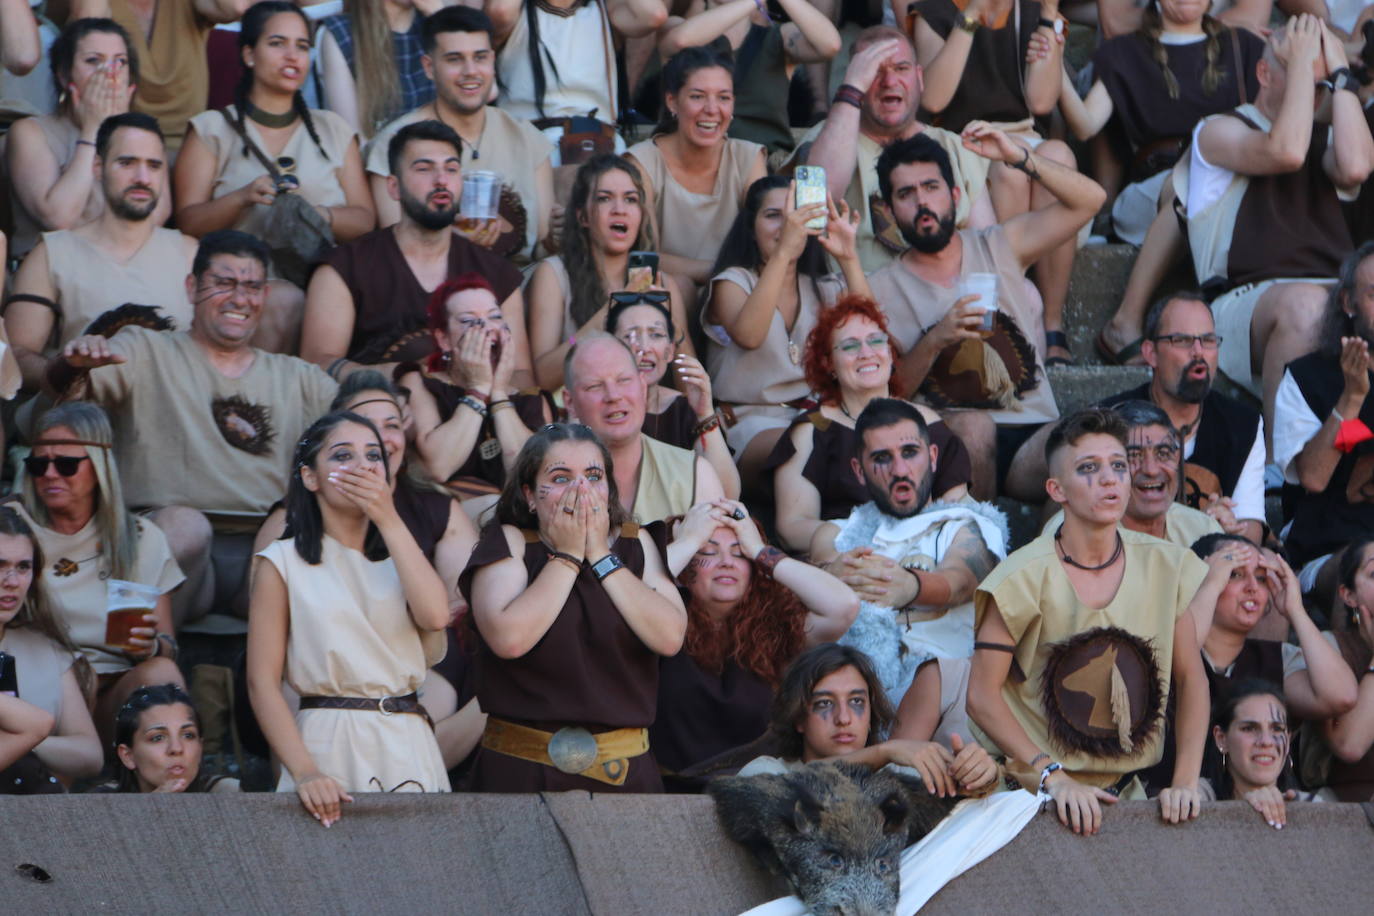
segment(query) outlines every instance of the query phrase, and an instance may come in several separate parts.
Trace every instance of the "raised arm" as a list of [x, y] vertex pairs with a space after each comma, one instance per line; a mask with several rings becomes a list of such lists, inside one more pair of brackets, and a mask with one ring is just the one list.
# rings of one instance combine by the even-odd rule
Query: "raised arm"
[[17, 75], [27, 74], [38, 64], [42, 56], [42, 49], [37, 22], [27, 0], [0, 0], [0, 61], [5, 69]]
[[499, 50], [503, 47], [516, 25], [519, 17], [524, 14], [524, 0], [483, 0], [480, 6], [491, 20], [494, 28], [494, 46]]
[[238, 22], [255, 0], [192, 0], [196, 11], [204, 19], [213, 24]]
[[325, 107], [337, 114], [355, 130], [361, 129], [355, 79], [344, 54], [333, 35], [328, 29], [322, 29], [318, 52], [322, 101]]
[[999, 161], [1026, 173], [1032, 181], [1037, 181], [1057, 199], [1054, 204], [1016, 216], [1004, 223], [1008, 243], [1024, 267], [1028, 267], [1060, 244], [1074, 236], [1080, 228], [1094, 217], [1105, 201], [1105, 192], [1100, 185], [1077, 171], [1043, 157], [984, 122], [974, 121], [963, 130], [963, 142], [965, 147], [993, 161]]
[[[838, 200], [844, 198], [857, 164], [857, 145], [861, 122], [861, 111], [859, 107], [842, 102], [831, 105], [823, 127], [806, 154], [806, 164], [820, 166], [826, 169], [827, 182], [831, 196]], [[852, 56], [845, 73], [843, 84], [852, 86], [867, 94], [882, 65], [906, 66], [899, 58], [900, 40], [894, 38], [878, 41], [865, 47]]]
[[[1354, 81], [1345, 88], [1336, 88], [1331, 95], [1332, 138], [1323, 158], [1324, 170], [1338, 189], [1352, 192], [1358, 189], [1374, 168], [1374, 138], [1371, 134]], [[1332, 74], [1349, 69], [1345, 50], [1341, 42], [1327, 27], [1323, 26], [1321, 45], [1327, 72]]]
[[730, 0], [695, 15], [689, 15], [685, 18], [675, 16], [668, 20], [658, 42], [658, 52], [665, 61], [685, 48], [708, 45], [737, 23], [748, 18], [756, 8], [754, 0]]
[[1057, 33], [1053, 27], [1044, 25], [1044, 21], [1055, 22], [1061, 19], [1058, 9], [1059, 0], [1041, 0], [1040, 23], [1033, 34], [1035, 38], [1048, 43], [1048, 53], [1034, 53], [1025, 65], [1025, 94], [1029, 111], [1036, 116], [1045, 116], [1053, 112], [1059, 100], [1065, 71], [1063, 64], [1064, 32]]
[[1078, 140], [1086, 140], [1096, 135], [1109, 121], [1114, 109], [1110, 95], [1101, 80], [1095, 81], [1086, 98], [1080, 98], [1065, 72], [1061, 78], [1063, 83], [1059, 99], [1060, 110], [1067, 124]]
[[[628, 570], [619, 570], [605, 577], [601, 583], [607, 595], [635, 635], [652, 651], [663, 656], [674, 656], [682, 647], [686, 632], [687, 616], [677, 589], [668, 576], [658, 549], [649, 534], [641, 530], [638, 535], [645, 558], [643, 578], [630, 574]], [[602, 547], [601, 556], [587, 555], [588, 562], [594, 565], [607, 553]], [[601, 516], [605, 515], [603, 501]], [[601, 535], [593, 534], [593, 541]]]
[[822, 63], [832, 59], [842, 50], [842, 39], [834, 24], [828, 16], [807, 0], [779, 0], [781, 6], [788, 14], [792, 21], [781, 27], [784, 48], [789, 63]]
[[[1370, 390], [1370, 372], [1374, 365], [1367, 342], [1359, 336], [1342, 338], [1340, 361], [1344, 382], [1341, 394], [1333, 410], [1319, 420], [1321, 426], [1314, 436], [1307, 442], [1293, 460], [1299, 483], [1309, 493], [1319, 493], [1326, 489], [1343, 454], [1334, 445], [1343, 419], [1357, 419]], [[1302, 397], [1290, 372], [1285, 371], [1280, 390], [1292, 387], [1296, 395], [1292, 402], [1306, 407], [1306, 401]]]
[[614, 31], [623, 38], [638, 38], [653, 34], [664, 24], [668, 16], [668, 11], [660, 0], [605, 0], [608, 18]]
[[[1323, 724], [1323, 735], [1333, 754], [1344, 763], [1358, 763], [1374, 746], [1374, 674], [1369, 670], [1354, 672], [1358, 678], [1358, 690], [1356, 705], [1344, 714], [1326, 720]], [[1362, 604], [1351, 609], [1354, 625], [1367, 645], [1374, 645], [1374, 612]]]
[[[524, 539], [518, 530], [504, 525], [503, 532], [511, 551], [511, 556], [478, 569], [472, 579], [470, 601], [473, 618], [485, 642], [498, 657], [510, 659], [524, 656], [543, 638], [566, 604], [581, 567], [563, 560], [551, 559], [531, 581], [523, 563]], [[581, 561], [585, 544], [584, 532], [572, 521], [562, 524], [556, 519], [549, 537], [553, 549]], [[562, 505], [575, 507], [574, 488], [569, 486]]]
[[1271, 599], [1279, 613], [1288, 620], [1303, 652], [1307, 667], [1283, 679], [1291, 715], [1301, 719], [1322, 719], [1343, 715], [1354, 707], [1358, 698], [1358, 686], [1355, 676], [1335, 646], [1326, 640], [1305, 609], [1297, 574], [1280, 556], [1263, 550], [1260, 563], [1267, 573], [1266, 582]]
[[[918, 61], [923, 69], [921, 104], [924, 109], [933, 113], [943, 112], [956, 94], [970, 55], [974, 35], [957, 25], [943, 38], [919, 15], [914, 22], [913, 35]], [[981, 18], [987, 0], [970, 0], [962, 15], [975, 19]]]

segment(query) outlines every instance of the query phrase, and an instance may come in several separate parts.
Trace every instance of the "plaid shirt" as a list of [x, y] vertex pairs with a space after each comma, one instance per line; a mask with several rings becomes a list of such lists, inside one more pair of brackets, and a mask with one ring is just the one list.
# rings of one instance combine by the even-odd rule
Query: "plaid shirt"
[[[396, 117], [430, 102], [435, 98], [435, 85], [425, 74], [421, 60], [423, 53], [421, 38], [421, 28], [423, 17], [417, 14], [413, 18], [411, 28], [406, 32], [393, 32], [392, 37], [401, 95], [385, 112], [380, 122], [384, 124]], [[341, 14], [324, 18], [323, 23], [338, 44], [356, 78], [356, 66], [351, 24], [347, 16]]]

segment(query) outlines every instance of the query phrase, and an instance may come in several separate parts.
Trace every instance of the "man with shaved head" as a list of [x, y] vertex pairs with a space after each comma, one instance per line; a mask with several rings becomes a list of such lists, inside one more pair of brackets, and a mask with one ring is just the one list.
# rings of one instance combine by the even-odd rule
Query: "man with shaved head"
[[721, 498], [725, 494], [719, 478], [708, 462], [690, 451], [661, 442], [643, 434], [647, 385], [628, 346], [609, 334], [600, 333], [582, 337], [569, 350], [563, 364], [567, 404], [572, 418], [590, 427], [610, 450], [614, 464], [614, 474], [623, 506], [642, 524], [685, 513], [697, 502]]

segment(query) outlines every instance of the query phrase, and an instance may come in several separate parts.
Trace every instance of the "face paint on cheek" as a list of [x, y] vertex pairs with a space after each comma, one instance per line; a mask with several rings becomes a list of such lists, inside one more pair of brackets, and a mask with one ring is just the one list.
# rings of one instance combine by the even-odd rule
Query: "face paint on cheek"
[[1271, 721], [1276, 726], [1280, 725], [1284, 726], [1284, 731], [1273, 735], [1281, 760], [1287, 757], [1288, 749], [1288, 743], [1289, 737], [1287, 731], [1286, 711], [1277, 704], [1271, 703], [1270, 709]]
[[551, 485], [545, 484], [540, 484], [537, 490], [537, 495], [541, 500], [547, 498], [550, 493], [551, 493], [552, 489]]

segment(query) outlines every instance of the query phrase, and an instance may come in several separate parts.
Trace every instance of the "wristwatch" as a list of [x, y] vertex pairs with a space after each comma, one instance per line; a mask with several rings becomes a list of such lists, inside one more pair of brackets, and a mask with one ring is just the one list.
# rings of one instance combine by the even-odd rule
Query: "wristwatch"
[[590, 567], [598, 582], [601, 581], [616, 571], [623, 568], [623, 564], [618, 556], [613, 553], [609, 553]]
[[1045, 17], [1040, 17], [1037, 25], [1051, 29], [1057, 35], [1062, 35], [1064, 31], [1064, 20], [1059, 18], [1052, 19]]
[[979, 29], [981, 25], [981, 19], [962, 14], [958, 22], [959, 28], [965, 32], [971, 35]]

